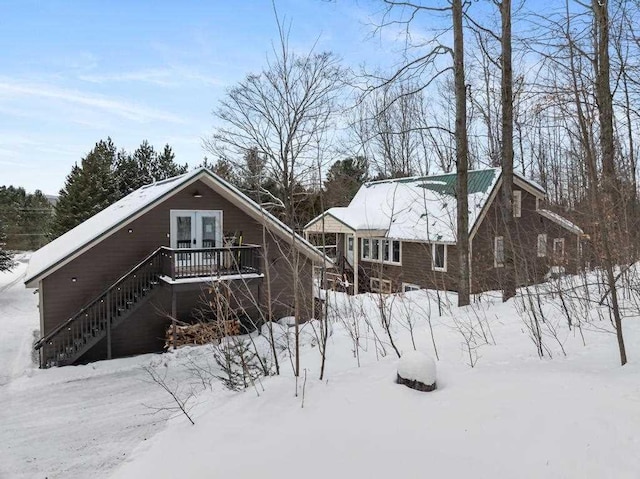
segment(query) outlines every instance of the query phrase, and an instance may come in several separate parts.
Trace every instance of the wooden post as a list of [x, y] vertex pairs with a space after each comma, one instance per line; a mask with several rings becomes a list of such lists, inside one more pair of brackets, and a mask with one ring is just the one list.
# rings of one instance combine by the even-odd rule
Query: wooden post
[[355, 295], [359, 293], [358, 289], [359, 285], [359, 241], [356, 230], [354, 232], [354, 244], [353, 251], [354, 257], [353, 261], [354, 273], [354, 277], [353, 294]]
[[177, 306], [176, 293], [174, 288], [172, 286], [172, 313], [171, 311], [172, 319], [172, 347], [174, 351], [176, 348], [177, 326], [176, 320], [177, 310]]
[[175, 280], [175, 274], [176, 264], [175, 266], [176, 260], [176, 254], [174, 250], [173, 250], [169, 253], [168, 257], [170, 262], [170, 276], [172, 280]]
[[111, 305], [111, 292], [108, 292], [106, 297], [107, 307], [107, 322], [106, 326], [107, 342], [107, 358], [108, 360], [112, 359], [112, 340], [111, 333], [112, 317], [113, 311]]

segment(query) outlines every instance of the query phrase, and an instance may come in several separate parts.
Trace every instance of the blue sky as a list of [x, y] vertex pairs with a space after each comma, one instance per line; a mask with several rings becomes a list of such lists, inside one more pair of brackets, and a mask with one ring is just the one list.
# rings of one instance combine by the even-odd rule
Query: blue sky
[[[250, 1], [54, 1], [2, 0], [0, 6], [0, 185], [20, 185], [31, 191], [37, 188], [47, 193], [57, 193], [74, 162], [79, 161], [98, 140], [111, 136], [117, 146], [132, 151], [145, 138], [159, 149], [167, 142], [173, 147], [179, 161], [195, 165], [206, 155], [200, 140], [211, 133], [214, 123], [212, 112], [227, 88], [241, 80], [247, 73], [260, 71], [266, 59], [277, 32], [270, 0]], [[295, 49], [307, 50], [319, 39], [317, 50], [334, 50], [349, 66], [386, 64], [398, 47], [390, 36], [371, 38], [372, 28], [368, 17], [375, 9], [370, 2], [307, 0], [278, 0], [278, 13], [292, 22], [290, 44]]]

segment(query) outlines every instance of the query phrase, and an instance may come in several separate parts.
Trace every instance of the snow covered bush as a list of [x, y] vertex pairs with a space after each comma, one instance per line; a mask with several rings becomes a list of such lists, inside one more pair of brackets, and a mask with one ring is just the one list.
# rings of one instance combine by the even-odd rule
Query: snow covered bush
[[418, 351], [411, 351], [402, 355], [398, 363], [397, 374], [397, 382], [420, 391], [432, 391], [436, 389], [436, 366], [435, 362], [430, 356]]

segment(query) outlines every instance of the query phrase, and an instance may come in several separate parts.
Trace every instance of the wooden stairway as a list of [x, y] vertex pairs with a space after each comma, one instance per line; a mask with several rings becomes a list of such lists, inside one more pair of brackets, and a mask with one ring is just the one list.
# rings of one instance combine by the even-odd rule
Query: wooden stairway
[[72, 364], [101, 340], [107, 337], [108, 357], [110, 357], [110, 338], [112, 329], [127, 319], [143, 304], [150, 298], [158, 286], [164, 259], [166, 255], [163, 248], [159, 248], [126, 273], [119, 279], [74, 315], [38, 341], [33, 347], [40, 352], [40, 367], [45, 368]]

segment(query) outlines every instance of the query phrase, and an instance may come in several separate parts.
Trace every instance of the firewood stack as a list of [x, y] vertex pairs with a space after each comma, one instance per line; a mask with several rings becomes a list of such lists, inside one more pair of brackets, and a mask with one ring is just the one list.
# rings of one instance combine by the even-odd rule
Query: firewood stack
[[[217, 321], [206, 323], [199, 323], [177, 326], [176, 331], [175, 346], [180, 347], [186, 345], [199, 345], [217, 342], [223, 337], [230, 336], [239, 335], [241, 331], [239, 320], [230, 320]], [[174, 344], [173, 325], [167, 329], [165, 336], [165, 350], [170, 349]]]

